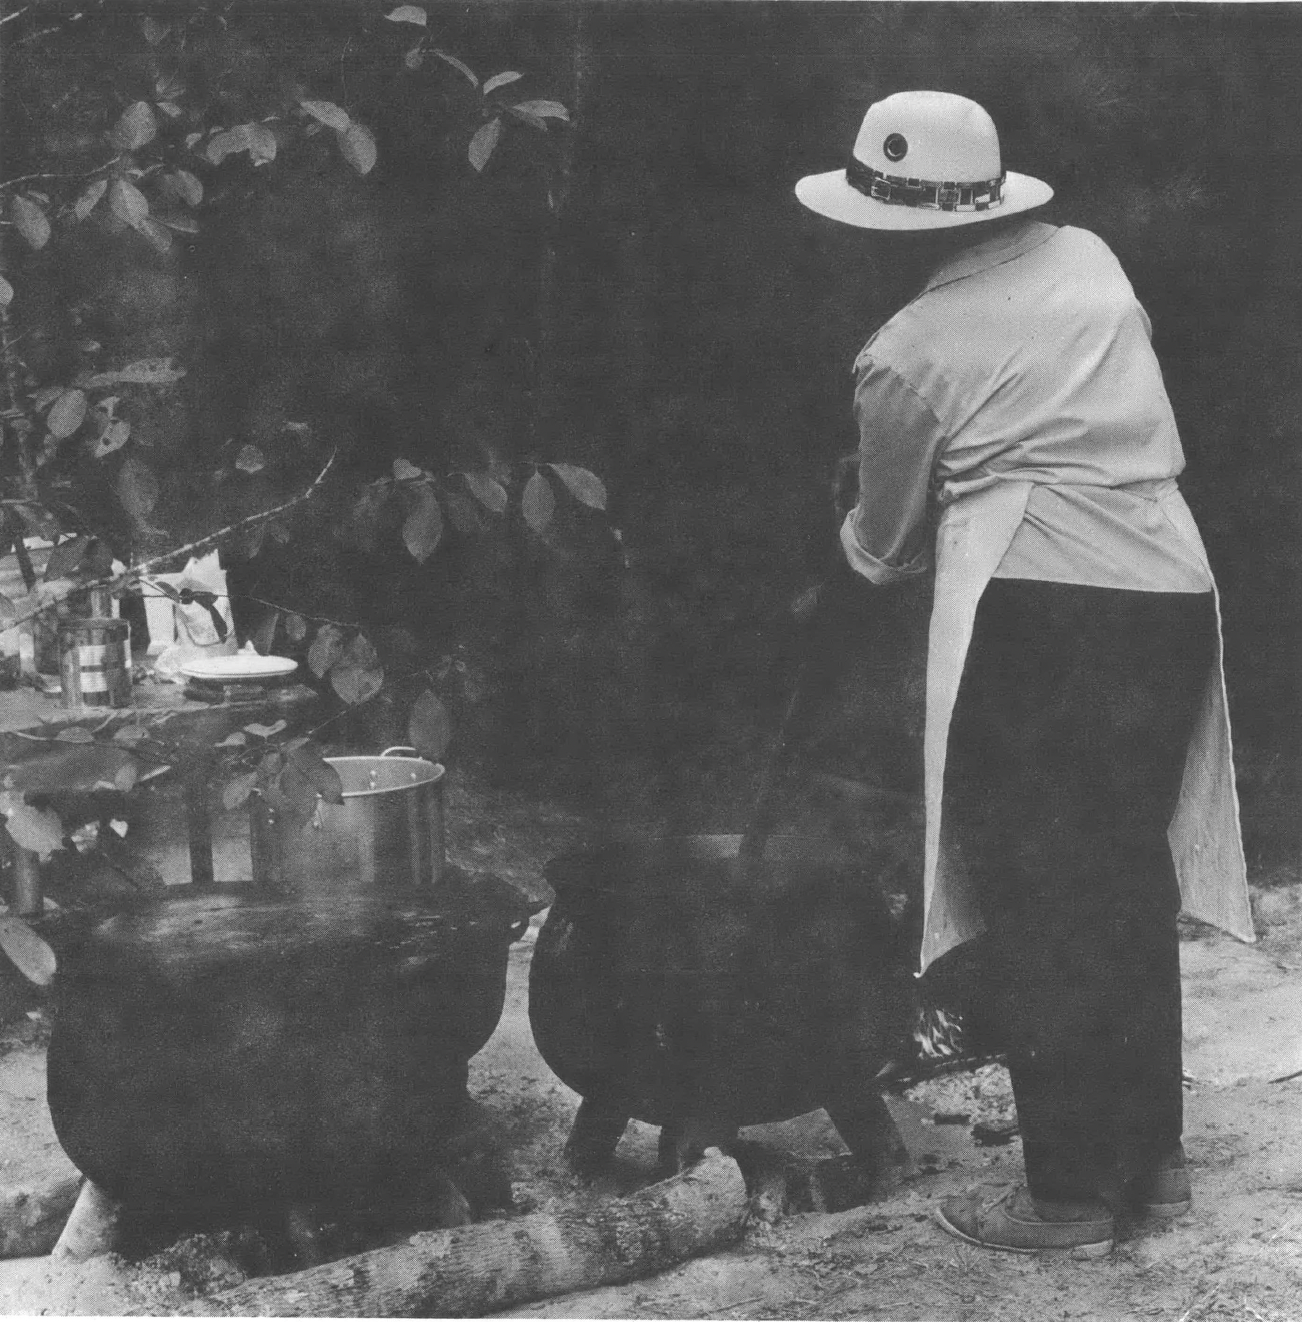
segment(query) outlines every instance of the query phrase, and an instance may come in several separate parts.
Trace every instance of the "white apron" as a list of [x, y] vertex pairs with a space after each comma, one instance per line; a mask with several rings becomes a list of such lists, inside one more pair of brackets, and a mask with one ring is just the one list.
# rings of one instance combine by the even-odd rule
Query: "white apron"
[[[953, 849], [942, 813], [945, 764], [949, 728], [980, 598], [1021, 524], [1032, 487], [1031, 482], [1001, 481], [960, 498], [944, 510], [937, 535], [935, 593], [930, 625], [926, 687], [924, 921], [920, 971], [949, 950], [979, 934], [984, 928], [957, 849]], [[1216, 596], [1217, 628], [1216, 654], [1188, 750], [1179, 800], [1168, 833], [1184, 911], [1247, 942], [1255, 941], [1239, 822], [1223, 670], [1219, 600]], [[1207, 558], [1197, 527], [1173, 479], [1127, 487], [1159, 501], [1173, 524], [1206, 566]]]

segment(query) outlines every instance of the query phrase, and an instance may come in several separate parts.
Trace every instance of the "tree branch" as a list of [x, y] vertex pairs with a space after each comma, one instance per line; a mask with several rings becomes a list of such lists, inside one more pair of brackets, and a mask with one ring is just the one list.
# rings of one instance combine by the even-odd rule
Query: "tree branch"
[[108, 169], [122, 160], [122, 153], [113, 158], [89, 170], [81, 172], [47, 173], [37, 173], [0, 181], [0, 190], [10, 189], [19, 185], [32, 182], [63, 179], [63, 180], [88, 178]]
[[75, 582], [67, 591], [51, 598], [35, 608], [0, 622], [7, 631], [48, 611], [70, 596], [104, 586], [114, 592], [133, 585], [142, 577], [158, 571], [180, 557], [190, 557], [291, 509], [311, 498], [320, 488], [334, 466], [338, 453], [336, 448], [312, 483], [301, 493], [278, 505], [249, 516], [206, 536], [148, 559], [116, 575], [109, 574], [93, 580]]
[[330, 624], [346, 629], [353, 629], [364, 631], [365, 626], [354, 622], [349, 622], [313, 614], [259, 597], [247, 594], [238, 594], [238, 600], [252, 601], [274, 609], [288, 615], [296, 615], [303, 619], [319, 623]]
[[37, 430], [35, 421], [26, 405], [20, 378], [9, 309], [7, 305], [0, 305], [0, 369], [9, 403], [5, 415], [14, 444], [23, 497], [33, 499], [36, 492], [36, 476], [35, 465], [26, 438]]

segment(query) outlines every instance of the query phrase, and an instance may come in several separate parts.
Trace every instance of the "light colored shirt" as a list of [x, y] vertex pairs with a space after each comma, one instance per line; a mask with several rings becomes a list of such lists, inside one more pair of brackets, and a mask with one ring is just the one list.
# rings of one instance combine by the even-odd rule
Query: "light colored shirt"
[[1170, 517], [1172, 500], [1183, 504], [1173, 481], [1185, 466], [1176, 424], [1150, 340], [1151, 325], [1119, 263], [1103, 241], [1087, 231], [1028, 220], [959, 253], [936, 270], [920, 294], [873, 335], [856, 360], [855, 413], [860, 433], [860, 496], [841, 533], [851, 566], [877, 584], [924, 572], [930, 561], [926, 518], [929, 493], [935, 489], [942, 508], [1000, 482], [1033, 483], [1023, 518], [993, 575], [1147, 591], [1206, 592], [1213, 587], [1207, 569]]

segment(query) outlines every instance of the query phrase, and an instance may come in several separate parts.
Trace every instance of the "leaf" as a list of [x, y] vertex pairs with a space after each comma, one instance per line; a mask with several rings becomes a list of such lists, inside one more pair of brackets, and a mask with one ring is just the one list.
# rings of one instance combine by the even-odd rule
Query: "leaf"
[[121, 448], [130, 437], [130, 423], [124, 419], [115, 419], [110, 421], [98, 438], [94, 442], [92, 448], [92, 458], [99, 459]]
[[519, 106], [508, 106], [507, 113], [536, 129], [545, 133], [547, 129], [547, 121], [541, 117], [525, 110], [521, 110]]
[[351, 706], [369, 699], [383, 686], [384, 673], [373, 646], [365, 636], [359, 633], [355, 635], [344, 650], [339, 661], [330, 672], [331, 684], [338, 696]]
[[21, 504], [16, 507], [25, 527], [31, 535], [51, 539], [57, 537], [61, 531], [58, 523], [43, 506], [35, 504]]
[[229, 781], [223, 789], [222, 800], [224, 808], [228, 811], [233, 811], [247, 802], [257, 787], [258, 771], [253, 771], [241, 775]]
[[540, 535], [544, 533], [550, 524], [554, 513], [555, 499], [549, 484], [540, 471], [536, 471], [529, 480], [523, 492], [521, 506], [523, 515], [530, 528]]
[[406, 52], [403, 61], [405, 67], [409, 70], [416, 70], [423, 66], [424, 58], [424, 53], [421, 45], [417, 45]]
[[109, 182], [105, 179], [99, 179], [91, 183], [83, 192], [74, 205], [74, 215], [78, 221], [84, 220], [92, 211], [107, 191]]
[[495, 117], [480, 127], [471, 138], [468, 149], [468, 159], [476, 171], [481, 172], [485, 167], [500, 139], [502, 131], [502, 122], [500, 117]]
[[168, 174], [165, 179], [176, 196], [190, 206], [196, 207], [202, 202], [204, 191], [201, 181], [192, 173], [183, 169], [177, 169]]
[[110, 140], [119, 151], [132, 152], [152, 141], [157, 133], [157, 120], [151, 107], [146, 101], [137, 101], [124, 111], [109, 134]]
[[255, 723], [248, 724], [243, 728], [245, 732], [266, 740], [287, 728], [287, 722], [283, 719], [277, 721], [270, 725]]
[[353, 122], [343, 131], [337, 134], [340, 150], [345, 160], [361, 175], [366, 175], [375, 166], [377, 159], [377, 148], [373, 134], [362, 124]]
[[331, 685], [342, 700], [350, 705], [356, 705], [373, 697], [383, 687], [384, 673], [381, 667], [362, 667], [351, 664], [340, 664], [330, 672]]
[[464, 75], [474, 87], [478, 88], [479, 80], [476, 74], [462, 61], [449, 53], [437, 48], [430, 47], [431, 53], [444, 61]]
[[520, 72], [506, 71], [493, 76], [486, 80], [483, 85], [483, 95], [487, 96], [496, 89], [519, 80], [524, 76]]
[[344, 803], [342, 782], [337, 769], [324, 760], [319, 749], [314, 743], [307, 741], [293, 748], [288, 755], [288, 763], [302, 774], [317, 794], [327, 803], [340, 804]]
[[557, 475], [573, 495], [582, 503], [594, 509], [606, 510], [607, 494], [603, 483], [596, 475], [586, 468], [562, 463], [552, 463], [548, 465]]
[[175, 119], [180, 117], [183, 112], [180, 106], [175, 102], [167, 100], [157, 102], [157, 109], [170, 118]]
[[179, 232], [193, 234], [199, 233], [201, 227], [192, 217], [177, 213], [166, 213], [156, 216], [157, 221], [169, 229]]
[[143, 193], [127, 180], [119, 179], [113, 182], [109, 192], [109, 205], [112, 212], [132, 227], [139, 228], [149, 214], [149, 204]]
[[138, 360], [121, 368], [78, 377], [76, 384], [84, 388], [101, 388], [119, 384], [163, 385], [173, 383], [186, 375], [186, 369], [177, 367], [172, 356], [160, 358], [150, 358]]
[[285, 766], [268, 796], [268, 803], [300, 828], [310, 820], [316, 809], [318, 796], [315, 788], [309, 779], [297, 765], [290, 764]]
[[348, 113], [335, 103], [328, 101], [305, 99], [299, 101], [300, 107], [313, 118], [329, 128], [339, 131], [347, 130], [351, 121]]
[[85, 418], [87, 410], [87, 397], [81, 389], [72, 389], [63, 392], [53, 405], [47, 417], [47, 425], [52, 435], [60, 439], [64, 439], [72, 435], [81, 425]]
[[359, 632], [350, 641], [344, 651], [343, 659], [345, 663], [364, 668], [371, 668], [378, 665], [378, 655], [373, 645], [365, 635]]
[[272, 648], [276, 631], [281, 617], [281, 613], [278, 609], [264, 618], [254, 632], [252, 640], [257, 651], [263, 655], [269, 654]]
[[204, 155], [211, 164], [220, 165], [227, 156], [249, 149], [249, 125], [239, 125], [230, 129], [220, 130], [209, 139], [204, 148]]
[[2, 593], [0, 593], [0, 620], [8, 620], [13, 618], [18, 614], [18, 610], [13, 601]]
[[401, 5], [385, 16], [388, 21], [416, 24], [423, 27], [427, 25], [427, 15], [424, 8], [413, 5]]
[[51, 551], [44, 575], [45, 581], [73, 577], [80, 566], [90, 546], [91, 538], [87, 535], [82, 535], [60, 543]]
[[408, 727], [408, 740], [420, 755], [438, 763], [443, 758], [451, 741], [451, 723], [449, 714], [444, 704], [432, 690], [426, 690], [416, 701], [409, 716]]
[[83, 727], [72, 726], [61, 730], [54, 737], [56, 741], [77, 744], [94, 744], [94, 735], [90, 730]]
[[12, 217], [15, 225], [23, 237], [33, 249], [40, 250], [48, 242], [51, 231], [50, 224], [43, 209], [35, 202], [24, 196], [15, 196], [12, 205]]
[[151, 16], [146, 16], [141, 23], [141, 30], [147, 42], [151, 45], [158, 45], [166, 36], [169, 30], [169, 25], [158, 21]]
[[265, 457], [259, 447], [251, 443], [243, 445], [237, 454], [234, 464], [235, 468], [245, 473], [252, 474], [259, 472], [265, 467], [266, 462]]
[[142, 461], [134, 457], [128, 457], [119, 472], [117, 483], [117, 492], [124, 508], [136, 522], [145, 523], [157, 502], [159, 494], [158, 480], [153, 470]]
[[285, 620], [286, 634], [292, 642], [302, 642], [306, 636], [307, 630], [307, 623], [303, 616], [295, 613], [286, 614]]
[[343, 637], [345, 632], [339, 626], [332, 624], [325, 624], [319, 630], [309, 650], [308, 657], [309, 667], [318, 678], [323, 677], [337, 663], [344, 653]]
[[40, 411], [46, 408], [62, 395], [65, 391], [66, 387], [58, 385], [44, 387], [37, 391], [33, 397], [33, 404], [36, 410]]
[[20, 847], [37, 853], [43, 861], [54, 851], [63, 848], [64, 834], [62, 824], [55, 813], [22, 803], [10, 805], [6, 825], [9, 834]]
[[411, 555], [422, 565], [436, 549], [443, 535], [443, 516], [438, 500], [433, 491], [427, 487], [419, 491], [415, 506], [405, 521], [402, 530], [403, 541]]
[[58, 960], [51, 946], [18, 916], [0, 916], [0, 949], [24, 977], [37, 986], [45, 987], [52, 983], [58, 968]]
[[267, 125], [260, 123], [252, 123], [246, 126], [247, 132], [248, 149], [252, 162], [256, 166], [268, 163], [275, 159], [277, 152], [277, 141], [274, 133]]
[[394, 478], [399, 481], [405, 481], [419, 478], [424, 475], [423, 471], [404, 458], [398, 458], [393, 461], [392, 469]]
[[128, 725], [120, 728], [113, 735], [113, 742], [129, 746], [133, 746], [145, 740], [150, 736], [146, 727], [139, 725]]
[[555, 100], [529, 100], [515, 104], [513, 108], [525, 113], [544, 118], [554, 118], [569, 122], [569, 113], [564, 105]]
[[248, 742], [247, 735], [242, 731], [236, 731], [229, 734], [214, 746], [218, 748], [233, 747], [242, 747], [246, 746]]
[[14, 289], [7, 279], [0, 275], [0, 307], [7, 307], [12, 303], [14, 296]]
[[504, 513], [508, 503], [508, 497], [505, 488], [489, 474], [485, 472], [476, 471], [464, 473], [467, 485], [472, 494], [486, 507], [495, 513]]
[[139, 226], [139, 231], [159, 253], [165, 253], [170, 250], [172, 243], [171, 234], [167, 227], [152, 217], [146, 217]]
[[357, 545], [371, 553], [375, 550], [379, 516], [391, 495], [392, 487], [388, 481], [383, 480], [365, 485], [352, 508], [349, 521], [350, 528]]
[[155, 79], [154, 94], [156, 100], [165, 101], [174, 101], [185, 94], [187, 88], [185, 83], [178, 73], [174, 72], [169, 74], [161, 74]]
[[139, 771], [135, 762], [129, 760], [120, 767], [113, 777], [113, 785], [116, 790], [123, 793], [129, 792], [135, 785], [138, 779]]

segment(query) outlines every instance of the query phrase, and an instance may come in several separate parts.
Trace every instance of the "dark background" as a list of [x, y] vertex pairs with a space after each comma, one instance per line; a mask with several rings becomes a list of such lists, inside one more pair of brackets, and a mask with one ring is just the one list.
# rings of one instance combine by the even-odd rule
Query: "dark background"
[[[394, 542], [368, 554], [337, 539], [307, 538], [234, 572], [243, 592], [412, 628], [421, 647], [463, 658], [455, 691], [461, 766], [502, 783], [571, 795], [610, 816], [684, 827], [737, 827], [794, 672], [796, 647], [787, 603], [820, 574], [835, 533], [828, 487], [834, 459], [853, 448], [850, 366], [859, 347], [903, 296], [896, 273], [875, 263], [861, 234], [802, 211], [791, 192], [799, 175], [839, 164], [870, 101], [911, 86], [952, 90], [982, 101], [999, 124], [1006, 166], [1046, 177], [1058, 191], [1044, 218], [1093, 229], [1115, 249], [1149, 312], [1189, 462], [1182, 485], [1203, 531], [1223, 594], [1228, 670], [1249, 853], [1259, 870], [1296, 860], [1302, 544], [1298, 522], [1302, 325], [1299, 58], [1302, 12], [1291, 6], [648, 3], [429, 6], [431, 35], [478, 70], [525, 69], [529, 94], [563, 99], [577, 121], [542, 155], [526, 132], [509, 136], [481, 177], [444, 129], [457, 84], [395, 80], [385, 4], [237, 6], [252, 38], [376, 127], [381, 162], [369, 179], [281, 162], [186, 251], [100, 274], [140, 352], [181, 352], [193, 365], [177, 446], [233, 435], [271, 445], [285, 418], [303, 419], [344, 446], [350, 476], [375, 477], [397, 456], [455, 467], [501, 455], [581, 462], [606, 479], [618, 546], [600, 521], [569, 510], [566, 544], [550, 553], [456, 542], [418, 571]], [[917, 787], [925, 589], [861, 603], [826, 651], [845, 663], [800, 763], [902, 788]], [[168, 489], [173, 530], [202, 511], [202, 493], [182, 483]], [[347, 43], [361, 21], [377, 40]]]

